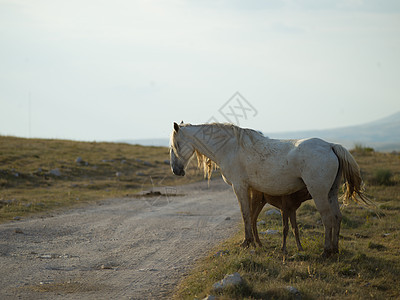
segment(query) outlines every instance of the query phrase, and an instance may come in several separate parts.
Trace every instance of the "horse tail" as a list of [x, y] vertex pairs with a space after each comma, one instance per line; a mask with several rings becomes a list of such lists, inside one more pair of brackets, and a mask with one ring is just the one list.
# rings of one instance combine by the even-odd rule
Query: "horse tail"
[[345, 182], [344, 187], [344, 194], [342, 197], [343, 202], [346, 206], [349, 202], [349, 199], [353, 199], [357, 203], [366, 205], [367, 206], [377, 206], [368, 197], [365, 193], [364, 184], [362, 180], [359, 167], [357, 163], [354, 158], [349, 151], [342, 146], [338, 144], [333, 144], [332, 149], [339, 161], [340, 166], [338, 170], [342, 170], [342, 174]]

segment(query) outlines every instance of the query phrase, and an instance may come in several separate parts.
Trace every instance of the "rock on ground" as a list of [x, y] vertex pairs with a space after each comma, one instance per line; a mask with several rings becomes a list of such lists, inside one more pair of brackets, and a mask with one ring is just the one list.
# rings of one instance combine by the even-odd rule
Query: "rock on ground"
[[298, 289], [292, 286], [287, 286], [286, 289], [290, 294], [294, 295], [294, 299], [297, 300], [301, 300], [301, 295]]
[[269, 216], [270, 215], [279, 215], [280, 217], [281, 213], [279, 210], [275, 209], [271, 209], [265, 212], [265, 215]]
[[229, 275], [226, 275], [221, 281], [217, 282], [213, 285], [213, 289], [216, 291], [220, 291], [228, 287], [232, 287], [241, 285], [242, 283], [243, 285], [243, 280], [239, 273], [237, 272], [234, 273]]
[[59, 176], [61, 176], [61, 173], [59, 169], [57, 167], [56, 169], [50, 170], [49, 174], [50, 172], [50, 174], [58, 177]]

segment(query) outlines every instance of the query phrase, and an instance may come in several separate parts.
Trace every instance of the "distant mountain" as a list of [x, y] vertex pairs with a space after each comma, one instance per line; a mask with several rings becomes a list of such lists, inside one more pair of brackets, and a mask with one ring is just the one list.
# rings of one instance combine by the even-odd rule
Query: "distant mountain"
[[[318, 137], [331, 142], [339, 143], [350, 149], [354, 147], [356, 143], [376, 149], [374, 150], [387, 152], [394, 151], [400, 151], [400, 111], [394, 114], [379, 120], [360, 125], [324, 130], [315, 130], [274, 133], [263, 133], [270, 138], [291, 139], [299, 139], [313, 137]], [[130, 140], [118, 141], [133, 144], [138, 144], [146, 146], [169, 146], [169, 141], [168, 137], [163, 139], [152, 139]]]
[[265, 135], [271, 138], [279, 138], [286, 139], [293, 138], [298, 139], [312, 137], [318, 137], [331, 142], [339, 143], [348, 148], [352, 148], [356, 144], [361, 144], [365, 146], [371, 147], [378, 151], [400, 151], [400, 111], [394, 114], [379, 120], [360, 125], [324, 130], [315, 130], [275, 133], [266, 133]]

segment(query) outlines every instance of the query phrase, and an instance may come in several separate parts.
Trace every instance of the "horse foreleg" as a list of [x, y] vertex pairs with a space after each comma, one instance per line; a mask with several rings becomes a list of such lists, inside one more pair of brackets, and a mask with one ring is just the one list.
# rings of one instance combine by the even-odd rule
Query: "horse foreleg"
[[294, 233], [297, 246], [298, 251], [303, 251], [302, 245], [301, 245], [299, 237], [299, 232], [297, 224], [296, 215], [296, 211], [294, 210], [292, 211], [291, 211], [289, 215], [290, 219], [290, 222], [292, 227], [293, 233]]
[[245, 238], [241, 245], [241, 247], [245, 247], [246, 248], [250, 246], [251, 245], [255, 246], [253, 234], [252, 229], [249, 198], [248, 189], [249, 188], [238, 187], [234, 185], [233, 184], [233, 188], [238, 200], [240, 207], [244, 224], [245, 234]]

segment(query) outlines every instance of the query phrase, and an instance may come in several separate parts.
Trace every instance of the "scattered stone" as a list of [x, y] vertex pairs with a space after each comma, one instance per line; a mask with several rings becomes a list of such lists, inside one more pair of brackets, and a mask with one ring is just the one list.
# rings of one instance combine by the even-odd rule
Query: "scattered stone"
[[24, 232], [21, 230], [23, 229], [17, 228], [15, 229], [15, 233], [19, 234], [23, 234]]
[[170, 160], [164, 160], [164, 164], [169, 165], [170, 165]]
[[127, 162], [125, 159], [123, 160], [121, 160], [121, 164], [126, 164]]
[[272, 215], [279, 215], [280, 217], [281, 213], [279, 210], [275, 209], [271, 209], [267, 211], [266, 210], [265, 215], [269, 216]]
[[75, 161], [77, 164], [88, 166], [89, 164], [88, 162], [83, 160], [81, 157], [77, 157]]
[[57, 177], [61, 176], [61, 173], [59, 169], [57, 168], [49, 171], [50, 175], [57, 176]]
[[309, 254], [301, 253], [302, 252], [298, 252], [296, 253], [292, 256], [287, 259], [290, 261], [304, 261], [309, 260], [310, 256]]
[[50, 284], [54, 282], [54, 280], [47, 280], [45, 281], [40, 281], [39, 284], [42, 285]]
[[2, 206], [11, 205], [17, 202], [16, 199], [9, 199], [7, 200], [0, 200], [0, 207]]
[[146, 272], [150, 271], [151, 272], [158, 271], [158, 269], [150, 268], [141, 268], [143, 269], [138, 269], [138, 271], [142, 272]]
[[105, 264], [101, 265], [101, 267], [99, 268], [104, 269], [113, 269], [113, 266], [109, 265], [103, 265]]
[[368, 235], [364, 235], [359, 233], [356, 233], [354, 234], [356, 238], [369, 238], [369, 236]]
[[21, 220], [21, 217], [20, 216], [16, 216], [12, 219], [14, 220], [18, 220], [16, 221]]
[[142, 159], [136, 159], [136, 162], [140, 162], [139, 163], [144, 161], [140, 160]]
[[229, 216], [224, 219], [226, 220], [231, 220], [231, 218]]
[[224, 279], [218, 282], [213, 285], [213, 289], [218, 292], [219, 291], [221, 291], [226, 288], [231, 287], [239, 286], [239, 285], [243, 284], [243, 280], [239, 273], [237, 272], [234, 273], [229, 275], [225, 275]]
[[263, 225], [265, 225], [267, 223], [263, 220], [259, 221], [257, 223], [258, 226]]
[[301, 295], [298, 289], [292, 286], [287, 286], [286, 289], [290, 294], [294, 295], [294, 299], [296, 300], [300, 300], [301, 299]]
[[263, 235], [267, 235], [266, 234], [270, 235], [274, 235], [279, 233], [279, 231], [277, 230], [268, 229], [268, 230], [260, 232], [259, 233]]
[[390, 233], [385, 233], [381, 235], [383, 236], [381, 237], [386, 237], [390, 235]]
[[216, 296], [210, 295], [209, 295], [204, 298], [202, 299], [205, 300], [216, 300], [217, 299]]
[[136, 175], [139, 176], [146, 176], [144, 173], [140, 172], [136, 172]]
[[115, 160], [113, 159], [110, 160], [104, 159], [101, 161], [104, 163], [111, 162], [115, 162]]
[[220, 257], [226, 255], [230, 253], [229, 250], [221, 250], [219, 251], [212, 256], [214, 257]]
[[115, 176], [116, 174], [116, 177], [120, 178], [119, 177], [123, 174], [120, 172], [116, 172]]
[[152, 167], [153, 166], [150, 162], [144, 161], [143, 163], [145, 166]]
[[38, 256], [38, 258], [43, 259], [52, 259], [59, 258], [59, 255], [55, 254], [42, 254]]

